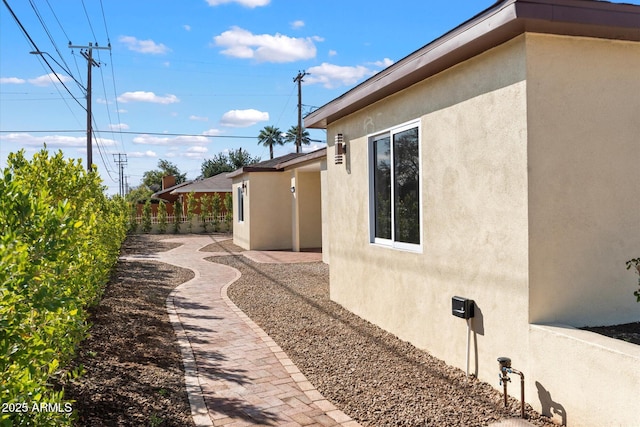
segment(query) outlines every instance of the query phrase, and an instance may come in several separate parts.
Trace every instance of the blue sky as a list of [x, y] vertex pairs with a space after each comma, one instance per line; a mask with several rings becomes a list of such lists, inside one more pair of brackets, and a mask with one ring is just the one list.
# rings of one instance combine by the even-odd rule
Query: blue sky
[[[68, 42], [84, 47], [91, 42], [105, 47], [110, 41], [111, 50], [93, 50], [100, 67], [93, 69], [93, 113], [97, 139], [93, 149], [93, 160], [110, 194], [118, 193], [118, 171], [113, 154], [127, 154], [126, 177], [130, 187], [138, 185], [144, 172], [156, 168], [159, 158], [173, 162], [191, 179], [198, 177], [203, 160], [240, 147], [265, 160], [269, 155], [268, 149], [257, 144], [256, 135], [268, 124], [285, 131], [297, 123], [297, 85], [292, 81], [301, 69], [310, 73], [303, 83], [303, 113], [319, 107], [490, 6], [494, 1], [451, 0], [444, 2], [405, 1], [381, 6], [369, 1], [217, 0], [6, 0], [40, 51], [51, 55], [66, 71], [44, 54], [71, 93], [67, 91], [37, 55], [28, 54], [34, 49], [4, 4], [0, 4], [0, 165], [4, 168], [8, 153], [24, 148], [29, 157], [46, 143], [50, 150], [62, 150], [67, 157], [86, 159], [86, 128], [85, 93], [73, 78], [86, 87], [87, 64], [79, 49], [69, 49]], [[295, 150], [291, 144], [276, 148], [276, 157]], [[312, 140], [325, 141], [324, 131], [310, 130]], [[323, 142], [315, 142], [305, 150], [323, 147]]]

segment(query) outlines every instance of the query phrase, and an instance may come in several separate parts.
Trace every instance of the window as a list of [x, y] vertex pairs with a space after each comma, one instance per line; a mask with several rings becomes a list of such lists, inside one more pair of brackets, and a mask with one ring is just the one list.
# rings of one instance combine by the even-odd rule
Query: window
[[405, 249], [417, 249], [421, 242], [421, 228], [420, 213], [421, 209], [420, 188], [419, 127], [415, 124], [410, 124], [370, 137], [371, 169], [370, 201], [371, 219], [371, 230], [372, 242]]
[[238, 216], [238, 222], [243, 222], [244, 220], [244, 197], [242, 185], [237, 188], [238, 200], [238, 213], [237, 218]]

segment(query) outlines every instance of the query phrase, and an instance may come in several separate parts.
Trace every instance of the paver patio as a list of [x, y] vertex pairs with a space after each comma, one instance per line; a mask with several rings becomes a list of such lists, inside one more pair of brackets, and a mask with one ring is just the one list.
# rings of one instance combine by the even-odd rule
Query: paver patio
[[[354, 427], [359, 425], [322, 396], [271, 338], [230, 301], [226, 294], [226, 288], [241, 275], [233, 268], [203, 260], [215, 254], [198, 250], [212, 242], [212, 236], [182, 236], [165, 240], [180, 243], [180, 247], [150, 256], [143, 257], [190, 269], [195, 272], [195, 277], [176, 288], [167, 299], [167, 308], [179, 342], [184, 362], [186, 386], [195, 423], [199, 426], [235, 426], [262, 425], [295, 426], [337, 426]], [[251, 251], [248, 256], [261, 262], [306, 262], [320, 260], [321, 254], [284, 252], [270, 253]]]

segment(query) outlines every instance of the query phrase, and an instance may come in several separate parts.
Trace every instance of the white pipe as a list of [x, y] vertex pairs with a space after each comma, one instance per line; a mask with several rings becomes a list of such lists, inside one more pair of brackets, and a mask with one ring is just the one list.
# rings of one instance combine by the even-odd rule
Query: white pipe
[[467, 321], [467, 342], [466, 363], [466, 376], [469, 377], [469, 366], [470, 346], [470, 319], [466, 319]]

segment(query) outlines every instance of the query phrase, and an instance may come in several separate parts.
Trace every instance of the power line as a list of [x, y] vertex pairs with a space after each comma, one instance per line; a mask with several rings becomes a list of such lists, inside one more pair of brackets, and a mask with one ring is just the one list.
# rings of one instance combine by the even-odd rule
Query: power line
[[[179, 136], [194, 137], [217, 138], [248, 139], [257, 139], [257, 136], [222, 135], [189, 134], [183, 133], [174, 133], [152, 132], [124, 131], [125, 130], [113, 130], [109, 131], [96, 131], [99, 132], [107, 132], [125, 134], [129, 134], [163, 136]], [[66, 130], [0, 130], [0, 133], [81, 133], [86, 132], [86, 130], [72, 129]]]
[[[9, 11], [15, 21], [18, 25], [25, 36], [33, 47], [35, 52], [41, 52], [40, 50], [31, 37], [8, 3], [7, 0], [3, 0], [3, 2]], [[51, 71], [59, 82], [78, 104], [85, 109], [82, 105], [69, 89], [64, 83], [60, 77], [55, 71], [47, 60], [43, 55], [38, 55]]]

